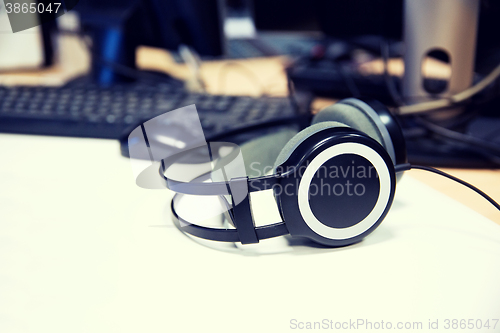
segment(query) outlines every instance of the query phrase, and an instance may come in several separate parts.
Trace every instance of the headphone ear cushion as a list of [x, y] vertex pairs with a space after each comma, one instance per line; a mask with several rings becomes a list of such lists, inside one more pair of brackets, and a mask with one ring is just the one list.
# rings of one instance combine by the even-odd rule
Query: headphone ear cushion
[[274, 167], [274, 171], [276, 172], [277, 167], [284, 163], [290, 156], [297, 147], [310, 136], [321, 131], [329, 128], [340, 127], [350, 127], [345, 124], [335, 121], [324, 121], [312, 125], [297, 133], [294, 137], [290, 139], [282, 149], [275, 162]]
[[381, 132], [372, 118], [364, 111], [362, 109], [349, 104], [344, 104], [342, 101], [327, 107], [319, 112], [313, 119], [312, 124], [315, 124], [325, 122], [334, 121], [342, 123], [350, 127], [360, 131], [366, 134], [378, 142], [387, 150], [388, 150], [387, 144], [385, 142]]
[[[298, 131], [293, 128], [285, 128], [274, 133], [265, 135], [251, 140], [245, 143], [240, 146], [240, 152], [242, 156], [246, 174], [249, 178], [253, 178], [263, 176], [268, 172], [273, 170], [273, 164], [280, 152], [282, 148]], [[236, 175], [241, 176], [241, 165], [233, 164], [225, 158], [220, 158], [215, 164], [214, 169], [224, 168], [226, 175]], [[226, 180], [222, 173], [212, 173], [212, 180], [222, 182]]]
[[272, 170], [273, 164], [285, 144], [297, 134], [297, 130], [292, 128], [289, 128], [277, 131], [276, 133], [269, 134], [249, 141], [241, 146], [241, 152], [243, 156], [247, 176], [250, 178], [256, 178], [254, 177], [264, 176], [267, 172]]

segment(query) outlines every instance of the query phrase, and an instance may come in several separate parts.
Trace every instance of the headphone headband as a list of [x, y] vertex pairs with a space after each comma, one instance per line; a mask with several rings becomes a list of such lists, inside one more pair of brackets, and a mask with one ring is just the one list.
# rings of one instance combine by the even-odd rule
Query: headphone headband
[[[230, 194], [230, 181], [214, 182], [185, 182], [172, 179], [165, 175], [165, 171], [177, 162], [183, 157], [187, 156], [195, 152], [200, 147], [196, 147], [170, 156], [168, 158], [162, 159], [158, 170], [160, 175], [163, 179], [167, 188], [177, 193], [192, 195], [213, 196], [221, 196]], [[275, 174], [271, 175], [252, 178], [246, 177], [248, 192], [254, 192], [272, 189], [273, 186], [278, 183], [279, 174]], [[230, 153], [227, 157], [230, 161], [220, 167], [223, 167], [236, 158], [239, 152], [237, 150]], [[211, 174], [207, 173], [192, 180], [201, 180], [203, 177]]]

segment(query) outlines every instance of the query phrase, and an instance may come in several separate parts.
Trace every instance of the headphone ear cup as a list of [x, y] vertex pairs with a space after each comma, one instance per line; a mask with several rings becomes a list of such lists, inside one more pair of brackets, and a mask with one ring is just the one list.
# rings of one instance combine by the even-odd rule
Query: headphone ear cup
[[335, 121], [324, 121], [312, 125], [306, 128], [298, 133], [292, 138], [288, 141], [279, 154], [274, 165], [274, 171], [276, 172], [277, 168], [285, 162], [299, 145], [309, 137], [314, 134], [326, 129], [330, 128], [339, 127], [350, 127], [345, 124]]
[[[312, 124], [328, 121], [337, 121], [347, 125], [366, 134], [381, 144], [389, 154], [394, 164], [406, 162], [406, 151], [401, 131], [398, 125], [396, 129], [398, 133], [391, 134], [385, 124], [381, 119], [379, 114], [370, 104], [355, 98], [347, 98], [320, 111], [313, 119]], [[373, 104], [380, 108], [385, 108], [383, 105], [374, 101]], [[403, 147], [403, 149], [395, 149], [395, 144]], [[392, 117], [387, 109], [386, 116]], [[399, 140], [396, 144], [393, 140]]]
[[384, 141], [380, 132], [373, 120], [361, 110], [351, 105], [340, 102], [327, 107], [319, 112], [313, 119], [312, 124], [314, 124], [329, 121], [335, 121], [343, 123], [352, 128], [359, 130], [374, 139], [386, 148]]

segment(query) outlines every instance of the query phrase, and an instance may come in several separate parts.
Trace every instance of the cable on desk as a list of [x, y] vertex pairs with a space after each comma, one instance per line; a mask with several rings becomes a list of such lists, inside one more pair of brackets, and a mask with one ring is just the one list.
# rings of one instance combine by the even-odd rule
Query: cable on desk
[[446, 108], [465, 102], [486, 88], [500, 77], [500, 63], [493, 71], [480, 81], [471, 87], [450, 97], [411, 105], [400, 106], [398, 110], [399, 115], [408, 115], [413, 114], [433, 111]]
[[499, 204], [484, 192], [467, 182], [451, 175], [440, 170], [430, 167], [417, 165], [413, 165], [409, 163], [397, 165], [396, 164], [395, 169], [396, 172], [401, 172], [413, 169], [417, 169], [432, 172], [452, 180], [461, 184], [476, 192], [492, 204], [496, 209], [500, 211], [500, 204]]
[[458, 132], [438, 125], [430, 122], [420, 117], [416, 117], [415, 121], [426, 129], [433, 133], [448, 139], [464, 144], [469, 147], [475, 150], [481, 150], [486, 152], [486, 155], [490, 155], [497, 163], [500, 156], [500, 147], [498, 144], [492, 143], [486, 140], [474, 137], [470, 135]]

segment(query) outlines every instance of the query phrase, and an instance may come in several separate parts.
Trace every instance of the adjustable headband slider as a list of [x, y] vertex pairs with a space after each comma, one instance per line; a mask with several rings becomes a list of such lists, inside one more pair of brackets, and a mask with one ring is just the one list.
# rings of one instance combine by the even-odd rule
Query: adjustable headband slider
[[233, 209], [234, 223], [241, 243], [244, 244], [259, 243], [259, 240], [257, 236], [251, 210], [249, 190], [248, 187], [248, 177], [240, 177], [236, 178], [232, 178], [229, 182], [229, 186], [231, 193]]

